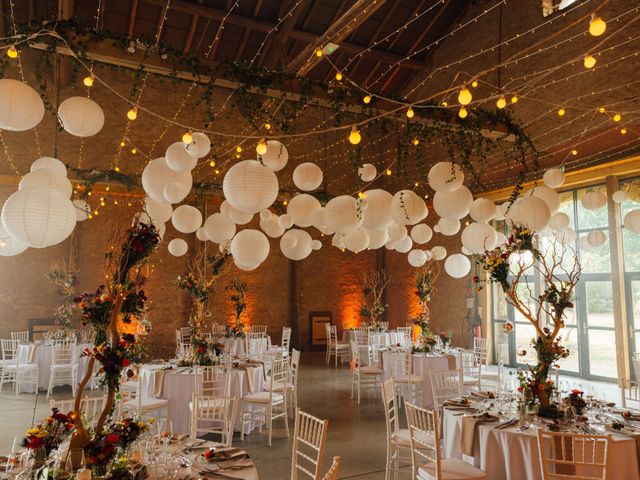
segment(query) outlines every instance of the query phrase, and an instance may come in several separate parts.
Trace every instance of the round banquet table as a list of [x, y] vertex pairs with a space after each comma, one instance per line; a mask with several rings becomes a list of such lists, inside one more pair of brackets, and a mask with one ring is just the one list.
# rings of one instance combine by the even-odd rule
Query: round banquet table
[[[231, 469], [222, 471], [220, 474], [207, 475], [206, 473], [200, 474], [203, 470], [212, 466], [201, 458], [202, 452], [208, 447], [213, 447], [217, 445], [212, 442], [206, 442], [203, 444], [198, 444], [198, 449], [194, 452], [187, 454], [187, 455], [193, 463], [191, 467], [183, 470], [189, 474], [189, 478], [213, 478], [211, 479], [225, 478], [243, 480], [259, 480], [258, 472], [254, 462], [249, 457], [234, 464], [241, 463], [245, 468], [235, 470]], [[238, 450], [242, 453], [247, 453], [234, 447], [228, 448], [221, 448], [218, 446], [215, 451], [221, 451]], [[232, 465], [235, 462], [231, 461]]]
[[[229, 344], [233, 344], [235, 347], [235, 355], [243, 355], [246, 353], [245, 346], [245, 339], [240, 337], [235, 338], [222, 336], [223, 337], [217, 337], [213, 336], [214, 341], [222, 344], [226, 346]], [[270, 342], [270, 337], [266, 337], [263, 339], [264, 343], [264, 347], [265, 351]]]
[[[190, 416], [189, 403], [192, 399], [192, 395], [195, 389], [195, 375], [190, 368], [175, 367], [167, 370], [167, 365], [159, 364], [146, 364], [141, 367], [140, 372], [142, 384], [142, 393], [144, 397], [166, 399], [170, 400], [169, 411], [169, 419], [172, 423], [174, 433], [190, 433]], [[262, 365], [256, 365], [248, 370], [241, 368], [231, 370], [230, 379], [230, 395], [236, 397], [238, 402], [238, 412], [240, 412], [240, 400], [246, 394], [264, 391], [264, 369]], [[235, 430], [239, 432], [242, 424], [239, 413], [236, 417]], [[257, 423], [246, 426], [244, 434], [248, 434], [254, 429], [258, 427]], [[162, 377], [162, 387], [156, 384]], [[251, 375], [251, 381], [249, 381], [248, 375]]]
[[[536, 430], [532, 428], [519, 433], [516, 426], [495, 430], [496, 423], [478, 424], [474, 444], [474, 457], [463, 455], [460, 448], [462, 416], [459, 411], [451, 410], [445, 407], [442, 421], [444, 458], [459, 458], [483, 470], [491, 480], [538, 480], [542, 478], [538, 450]], [[608, 454], [607, 480], [627, 480], [640, 478], [635, 440], [626, 436], [614, 434]], [[576, 471], [577, 474], [587, 472]]]

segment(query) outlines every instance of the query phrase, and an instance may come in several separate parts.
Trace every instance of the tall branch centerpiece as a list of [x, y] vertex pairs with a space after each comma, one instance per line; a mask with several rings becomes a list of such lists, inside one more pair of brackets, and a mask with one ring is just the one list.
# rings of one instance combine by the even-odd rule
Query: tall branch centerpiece
[[420, 327], [420, 337], [418, 346], [414, 347], [414, 351], [430, 351], [436, 343], [436, 338], [432, 333], [429, 326], [430, 318], [430, 313], [428, 305], [436, 290], [435, 283], [441, 271], [440, 265], [434, 258], [430, 258], [425, 265], [416, 272], [415, 279], [415, 294], [419, 300], [420, 311], [412, 320], [413, 324]]
[[371, 271], [365, 274], [363, 282], [363, 304], [360, 312], [362, 316], [369, 319], [371, 327], [376, 330], [380, 329], [379, 320], [380, 315], [384, 314], [386, 307], [384, 300], [384, 291], [390, 282], [390, 278], [383, 269], [380, 271]]

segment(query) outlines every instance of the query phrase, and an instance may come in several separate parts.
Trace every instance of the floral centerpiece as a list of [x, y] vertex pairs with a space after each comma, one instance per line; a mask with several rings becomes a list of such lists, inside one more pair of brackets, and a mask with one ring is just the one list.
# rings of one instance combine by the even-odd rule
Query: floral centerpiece
[[132, 418], [125, 418], [119, 421], [107, 423], [101, 432], [95, 434], [91, 439], [88, 445], [84, 447], [86, 463], [93, 468], [98, 467], [97, 470], [105, 470], [108, 463], [114, 458], [118, 451], [123, 451], [132, 443], [144, 432], [148, 430], [147, 424], [140, 420]]
[[34, 427], [26, 431], [22, 442], [22, 446], [28, 449], [33, 450], [44, 449], [46, 455], [50, 454], [52, 450], [58, 448], [67, 437], [71, 434], [75, 427], [73, 420], [69, 415], [61, 413], [58, 409], [53, 408], [51, 415], [43, 420]]
[[381, 272], [373, 271], [365, 274], [363, 284], [363, 304], [360, 311], [361, 315], [370, 320], [371, 327], [375, 330], [379, 330], [379, 317], [385, 312], [386, 308], [384, 301], [384, 291], [390, 282], [390, 278], [383, 269]]
[[441, 331], [439, 334], [440, 339], [444, 347], [448, 347], [451, 343], [452, 339], [452, 332], [449, 330], [445, 331]]
[[219, 362], [219, 358], [225, 348], [222, 344], [210, 342], [207, 337], [200, 334], [196, 334], [192, 336], [193, 363], [197, 365], [214, 365]]
[[245, 336], [244, 328], [244, 324], [242, 320], [242, 317], [247, 307], [246, 296], [247, 287], [245, 283], [238, 279], [235, 279], [227, 288], [227, 290], [231, 291], [230, 300], [234, 306], [235, 318], [233, 323], [227, 325], [227, 336], [235, 338]]
[[583, 415], [587, 404], [583, 397], [584, 393], [583, 391], [577, 389], [573, 389], [569, 395], [565, 399], [566, 403], [574, 408], [576, 415]]

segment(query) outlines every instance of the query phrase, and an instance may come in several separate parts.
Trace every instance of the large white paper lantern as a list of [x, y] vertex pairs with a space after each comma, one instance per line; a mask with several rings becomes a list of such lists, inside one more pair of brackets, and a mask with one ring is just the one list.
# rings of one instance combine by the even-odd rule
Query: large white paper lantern
[[42, 248], [58, 244], [63, 241], [71, 234], [76, 223], [76, 210], [72, 202], [57, 191], [42, 187], [30, 187], [14, 192], [6, 201], [2, 210], [2, 221], [8, 233], [21, 243], [34, 248]]
[[75, 209], [76, 215], [76, 221], [83, 221], [87, 219], [92, 210], [89, 204], [85, 201], [81, 199], [77, 199], [72, 201]]
[[320, 240], [314, 239], [311, 243], [312, 250], [316, 251], [321, 249], [322, 247], [322, 243]]
[[564, 172], [560, 169], [556, 168], [551, 168], [544, 173], [543, 177], [543, 181], [546, 186], [550, 188], [555, 189], [563, 185], [565, 181], [565, 176]]
[[437, 225], [439, 233], [446, 236], [452, 236], [456, 234], [460, 231], [461, 225], [459, 220], [451, 220], [444, 218], [439, 218]]
[[454, 164], [450, 162], [439, 162], [430, 168], [428, 175], [428, 182], [432, 189], [438, 192], [453, 192], [462, 186], [464, 179], [464, 174], [461, 168], [458, 164]]
[[236, 232], [236, 224], [227, 217], [220, 213], [214, 213], [207, 218], [203, 226], [206, 237], [209, 241], [216, 243], [220, 243], [233, 238]]
[[318, 229], [325, 228], [326, 226], [326, 213], [324, 207], [320, 206], [322, 207], [316, 209], [311, 212], [311, 217], [312, 225]]
[[11, 79], [0, 79], [0, 129], [11, 131], [24, 131], [33, 128], [40, 123], [43, 118], [45, 111], [44, 104], [38, 92], [24, 82]]
[[407, 236], [408, 232], [406, 226], [394, 223], [389, 227], [387, 231], [388, 231], [389, 239], [394, 242], [401, 240]]
[[288, 159], [288, 152], [285, 146], [281, 142], [274, 140], [270, 140], [266, 142], [267, 146], [267, 152], [261, 156], [262, 163], [273, 171], [276, 172], [282, 170], [287, 165]]
[[196, 208], [190, 205], [181, 205], [174, 210], [171, 218], [173, 226], [181, 233], [193, 233], [202, 225], [203, 217], [200, 211]]
[[453, 254], [448, 257], [445, 261], [444, 267], [446, 272], [452, 277], [457, 279], [462, 278], [470, 272], [471, 264], [469, 260], [465, 255], [461, 254]]
[[[306, 231], [298, 229], [291, 229], [283, 234], [280, 240], [280, 245], [282, 253], [288, 258], [292, 260], [301, 260], [309, 256], [312, 250], [312, 238]], [[294, 246], [290, 248], [291, 238], [295, 238]]]
[[207, 241], [206, 233], [205, 232], [204, 227], [201, 227], [196, 230], [196, 238], [201, 241]]
[[19, 184], [19, 190], [32, 187], [42, 187], [57, 191], [62, 194], [66, 198], [70, 198], [72, 191], [72, 186], [70, 181], [66, 177], [61, 175], [55, 171], [48, 169], [40, 169], [24, 175]]
[[626, 201], [629, 197], [629, 195], [627, 191], [623, 190], [618, 190], [612, 194], [612, 198], [614, 202], [620, 204]]
[[[505, 245], [508, 241], [508, 239], [506, 235], [501, 232], [497, 231], [496, 232], [496, 243], [494, 248], [500, 246]], [[473, 252], [471, 252], [467, 249], [466, 249], [468, 253], [465, 254], [470, 254]]]
[[466, 226], [461, 235], [462, 244], [470, 251], [476, 254], [482, 253], [488, 250], [495, 248], [497, 241], [496, 231], [491, 225], [481, 222], [474, 222]]
[[623, 222], [625, 227], [630, 231], [636, 234], [640, 234], [640, 210], [632, 210], [627, 213], [624, 218]]
[[308, 227], [313, 224], [312, 213], [317, 209], [321, 208], [320, 202], [314, 197], [308, 194], [298, 194], [289, 200], [287, 207], [287, 213], [292, 217], [294, 224], [300, 227]]
[[1, 220], [0, 223], [0, 256], [8, 257], [17, 255], [27, 250], [28, 246], [11, 237], [4, 227]]
[[505, 220], [505, 214], [509, 207], [509, 203], [508, 201], [496, 206], [496, 212], [493, 218], [495, 220]]
[[602, 208], [606, 205], [607, 201], [607, 197], [602, 191], [598, 190], [591, 190], [584, 194], [581, 200], [582, 205], [588, 210], [594, 211]]
[[173, 212], [173, 209], [170, 203], [161, 201], [157, 201], [152, 198], [148, 196], [144, 199], [145, 203], [145, 210], [151, 219], [154, 224], [164, 223], [170, 220]]
[[569, 226], [570, 220], [569, 216], [563, 212], [556, 212], [551, 218], [548, 225], [550, 229], [554, 231], [558, 231], [563, 229]]
[[469, 210], [469, 214], [474, 221], [479, 222], [486, 222], [490, 220], [495, 216], [496, 212], [496, 206], [491, 200], [481, 197], [474, 200]]
[[341, 250], [345, 250], [344, 239], [344, 235], [335, 233], [332, 238], [332, 246], [333, 246]]
[[519, 199], [513, 204], [507, 213], [507, 218], [512, 224], [524, 226], [536, 232], [541, 230], [548, 225], [551, 216], [549, 208], [545, 201], [537, 197], [532, 196], [528, 196]]
[[426, 254], [423, 250], [417, 249], [412, 249], [408, 254], [408, 261], [410, 265], [416, 268], [422, 267], [426, 263], [428, 259]]
[[402, 253], [406, 253], [410, 251], [413, 247], [413, 241], [412, 241], [410, 236], [406, 235], [405, 237], [395, 242], [394, 243], [394, 248], [397, 252]]
[[170, 169], [177, 172], [190, 172], [197, 164], [197, 157], [192, 155], [187, 149], [187, 146], [181, 141], [172, 144], [168, 147], [165, 153], [165, 161]]
[[260, 216], [260, 220], [269, 220], [272, 216], [273, 215], [271, 211], [266, 209], [264, 210], [262, 210], [259, 215]]
[[335, 232], [344, 235], [354, 230], [361, 224], [362, 220], [361, 215], [363, 214], [358, 210], [356, 198], [346, 195], [331, 198], [325, 207], [325, 217], [328, 227]]
[[176, 257], [180, 257], [187, 253], [188, 249], [188, 245], [186, 241], [180, 238], [177, 238], [170, 241], [168, 245], [168, 250], [170, 254]]
[[428, 211], [426, 204], [422, 198], [414, 192], [410, 190], [400, 190], [393, 196], [391, 204], [391, 214], [393, 218], [398, 224], [407, 225], [414, 225], [421, 221], [427, 217]]
[[469, 212], [470, 207], [473, 201], [473, 197], [469, 189], [464, 186], [460, 186], [459, 188], [453, 191], [437, 191], [434, 196], [433, 203], [434, 210], [440, 217], [452, 220], [459, 220], [465, 217]]
[[294, 169], [293, 176], [293, 181], [297, 188], [304, 191], [312, 191], [318, 188], [322, 184], [323, 178], [323, 172], [315, 163], [306, 162], [299, 165]]
[[368, 249], [371, 250], [377, 249], [383, 247], [389, 239], [388, 235], [387, 230], [366, 230], [369, 237], [369, 242]]
[[29, 171], [33, 172], [38, 170], [45, 169], [51, 170], [65, 177], [67, 176], [67, 169], [63, 162], [55, 158], [51, 157], [41, 157], [33, 162]]
[[[186, 198], [190, 191], [192, 186], [192, 175], [188, 172], [176, 172], [170, 169], [167, 165], [164, 157], [160, 157], [149, 162], [145, 167], [142, 174], [142, 182], [143, 188], [149, 197], [159, 202], [163, 202], [178, 203]], [[170, 191], [171, 189], [171, 199], [165, 197], [165, 190], [171, 183]], [[177, 187], [177, 191], [173, 191]]]
[[279, 225], [279, 217], [276, 215], [272, 215], [267, 219], [260, 219], [259, 223], [260, 227], [269, 237], [274, 238], [279, 238], [284, 232], [286, 229]]
[[383, 230], [389, 227], [393, 222], [393, 218], [391, 212], [391, 204], [394, 197], [388, 192], [381, 189], [374, 189], [363, 192], [367, 203], [367, 207], [364, 216], [362, 226], [371, 230]]
[[432, 238], [433, 234], [432, 229], [428, 225], [424, 224], [416, 224], [411, 230], [410, 234], [413, 241], [418, 244], [424, 244], [428, 242]]
[[558, 242], [569, 245], [573, 245], [575, 241], [577, 236], [575, 231], [572, 227], [567, 227], [567, 228], [554, 232], [554, 237]]
[[211, 147], [211, 142], [207, 135], [201, 132], [193, 132], [192, 135], [192, 141], [186, 147], [188, 152], [193, 156], [197, 158], [202, 158], [209, 154]]
[[526, 191], [523, 195], [523, 197], [529, 196], [529, 195], [537, 197], [541, 199], [546, 203], [549, 208], [551, 216], [553, 215], [558, 211], [561, 202], [559, 194], [556, 191], [545, 185], [538, 185], [530, 190]]
[[64, 130], [75, 136], [82, 137], [87, 137], [95, 135], [102, 129], [105, 119], [103, 109], [93, 100], [86, 97], [75, 96], [68, 98], [61, 103], [58, 108], [58, 119]]
[[344, 236], [344, 244], [347, 249], [355, 253], [358, 253], [368, 248], [370, 241], [369, 236], [365, 229], [361, 228], [357, 228]]
[[253, 218], [253, 214], [243, 212], [234, 208], [227, 200], [222, 202], [220, 209], [220, 213], [228, 218], [237, 225], [244, 225], [250, 222]]
[[238, 163], [231, 167], [226, 174], [223, 181], [223, 192], [226, 199], [234, 208], [246, 213], [254, 214], [268, 208], [273, 204], [277, 197], [279, 189], [278, 181], [275, 172], [254, 160], [246, 160]]
[[367, 163], [361, 166], [358, 170], [358, 174], [361, 180], [365, 182], [370, 182], [374, 180], [377, 174], [376, 168], [373, 164]]
[[578, 241], [578, 245], [581, 251], [585, 251], [590, 252], [594, 251], [597, 248], [595, 247], [589, 243], [587, 236], [586, 235], [581, 237], [580, 237]]
[[434, 246], [430, 251], [433, 258], [438, 261], [442, 260], [446, 257], [447, 253], [446, 249], [442, 246]]
[[606, 234], [600, 230], [595, 230], [588, 233], [586, 237], [589, 244], [594, 247], [598, 247], [602, 245], [606, 242], [607, 238]]
[[261, 231], [254, 229], [246, 229], [237, 233], [231, 241], [230, 251], [235, 261], [240, 264], [244, 265], [257, 267], [267, 258], [270, 250], [270, 245], [267, 237]]

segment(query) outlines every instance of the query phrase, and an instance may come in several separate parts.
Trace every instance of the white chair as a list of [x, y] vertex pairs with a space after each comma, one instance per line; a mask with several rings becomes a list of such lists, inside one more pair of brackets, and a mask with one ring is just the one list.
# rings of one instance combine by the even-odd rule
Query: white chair
[[196, 366], [194, 375], [195, 385], [194, 394], [205, 396], [229, 396], [230, 392], [230, 370], [222, 366]]
[[441, 459], [440, 431], [438, 415], [437, 411], [430, 411], [416, 406], [410, 403], [406, 403], [407, 422], [410, 434], [413, 478], [419, 480], [484, 480], [488, 478], [483, 471], [460, 459], [455, 458]]
[[401, 467], [410, 465], [411, 460], [410, 453], [411, 448], [409, 430], [400, 428], [399, 412], [393, 379], [389, 379], [382, 384], [382, 394], [385, 410], [387, 451], [385, 480], [390, 480], [392, 472], [396, 478], [398, 472], [407, 473]]
[[287, 397], [287, 406], [292, 412], [292, 416], [294, 416], [297, 409], [297, 384], [300, 356], [300, 351], [293, 348], [289, 364], [289, 373], [288, 378], [285, 384], [277, 384], [272, 386], [270, 383], [265, 384], [265, 390], [273, 389], [276, 393], [285, 393]]
[[169, 414], [170, 400], [154, 398], [145, 396], [142, 392], [142, 375], [138, 374], [137, 386], [135, 391], [129, 391], [127, 397], [123, 399], [120, 405], [121, 414], [134, 414], [142, 417], [153, 412], [164, 412], [164, 415], [154, 415], [160, 418], [164, 418], [168, 423]]
[[621, 387], [622, 408], [627, 408], [627, 401], [640, 402], [640, 360], [637, 352], [632, 359], [634, 378], [633, 380], [623, 380]]
[[461, 353], [461, 366], [463, 377], [463, 386], [465, 391], [469, 391], [470, 389], [475, 388], [480, 392], [482, 384], [481, 373], [481, 365], [477, 360], [475, 353], [472, 351], [466, 351]]
[[214, 337], [222, 337], [226, 335], [226, 325], [214, 323], [212, 326], [212, 333]]
[[257, 333], [261, 334], [262, 337], [266, 338], [267, 334], [267, 325], [250, 325], [248, 328], [248, 333]]
[[378, 322], [378, 326], [379, 326], [381, 330], [385, 332], [388, 331], [389, 327], [389, 322], [385, 322], [382, 321]]
[[369, 343], [369, 331], [361, 327], [354, 330], [354, 334], [355, 342], [357, 345], [359, 355], [364, 365], [371, 365], [372, 354], [372, 348]]
[[329, 421], [320, 419], [298, 409], [296, 411], [292, 455], [291, 480], [298, 480], [304, 478], [316, 480], [321, 480], [321, 470], [328, 426]]
[[375, 394], [384, 372], [381, 368], [361, 364], [359, 349], [355, 341], [351, 341], [351, 350], [353, 366], [351, 392], [351, 398], [354, 399], [354, 387], [357, 386], [358, 404], [360, 404], [361, 394], [361, 389], [362, 385], [374, 386], [374, 394]]
[[192, 331], [191, 327], [181, 327], [179, 331], [180, 331], [180, 339], [181, 343], [187, 344], [191, 344]]
[[188, 342], [183, 342], [183, 338], [182, 336], [181, 329], [175, 329], [176, 337], [176, 358], [184, 358], [189, 356], [191, 349], [191, 344]]
[[38, 390], [39, 372], [37, 364], [26, 361], [21, 361], [19, 353], [19, 341], [8, 339], [2, 339], [1, 343], [2, 347], [2, 375], [0, 375], [0, 393], [4, 383], [14, 383], [14, 392], [16, 397], [18, 396], [21, 385], [33, 385], [36, 394]]
[[[82, 398], [80, 409], [83, 415], [83, 419], [85, 424], [92, 427], [96, 424], [107, 400], [107, 395], [91, 397], [86, 396]], [[75, 399], [70, 399], [59, 400], [51, 399], [50, 402], [50, 409], [57, 408], [62, 413], [67, 414], [73, 410], [75, 405]]]
[[332, 464], [330, 468], [322, 478], [322, 480], [338, 480], [339, 476], [339, 472], [341, 460], [341, 457], [335, 455], [333, 458]]
[[423, 380], [422, 376], [413, 375], [413, 357], [411, 352], [400, 348], [392, 348], [388, 350], [388, 358], [391, 376], [396, 387], [397, 394], [408, 400], [412, 403], [416, 403], [422, 398]]
[[482, 338], [474, 337], [474, 344], [473, 349], [476, 359], [476, 361], [480, 367], [480, 380], [483, 381], [489, 382], [496, 385], [496, 387], [501, 384], [502, 365], [501, 367], [500, 361], [496, 371], [489, 371], [488, 344], [488, 338]]
[[368, 349], [370, 353], [370, 365], [382, 367], [381, 362], [380, 353], [388, 347], [387, 343], [389, 338], [389, 334], [382, 332], [369, 332], [368, 337]]
[[28, 343], [29, 341], [29, 331], [18, 331], [16, 332], [11, 332], [11, 338], [12, 340], [16, 340], [23, 343]]
[[327, 324], [326, 325], [327, 340], [326, 361], [327, 366], [330, 362], [331, 356], [335, 356], [335, 365], [337, 368], [338, 361], [338, 357], [340, 357], [341, 361], [345, 358], [349, 358], [349, 344], [338, 341], [337, 334], [337, 327], [334, 325]]
[[55, 340], [51, 348], [51, 361], [47, 398], [49, 398], [55, 386], [71, 385], [72, 389], [72, 394], [75, 396], [76, 389], [78, 381], [78, 356], [76, 352], [76, 339], [71, 340]]
[[250, 358], [261, 359], [263, 354], [266, 349], [266, 345], [265, 338], [263, 334], [258, 332], [250, 332], [245, 334], [245, 352]]
[[462, 394], [463, 390], [462, 378], [462, 374], [461, 370], [434, 371], [430, 370], [429, 373], [433, 399], [434, 409], [439, 410], [442, 408], [443, 403], [447, 400], [455, 398]]
[[[244, 435], [246, 427], [255, 421], [260, 421], [260, 432], [262, 429], [262, 424], [266, 422], [268, 433], [268, 446], [271, 446], [273, 420], [283, 418], [287, 437], [289, 437], [288, 418], [286, 395], [278, 393], [271, 389], [268, 391], [252, 393], [244, 396], [241, 401], [241, 406], [240, 410], [241, 418], [241, 440], [244, 440]], [[270, 373], [270, 377], [267, 383], [272, 385], [285, 384], [287, 380], [288, 372], [287, 360], [283, 359], [278, 359], [273, 364]]]
[[237, 409], [237, 397], [199, 395], [194, 392], [190, 405], [192, 408], [190, 436], [195, 439], [199, 433], [210, 434], [216, 434], [221, 436], [220, 446], [231, 447]]
[[290, 347], [290, 343], [292, 330], [291, 327], [283, 327], [281, 344], [282, 346], [285, 350], [285, 356], [289, 356]]
[[[538, 448], [543, 480], [561, 480], [565, 479], [588, 480], [605, 480], [607, 476], [608, 450], [612, 439], [610, 435], [604, 436], [557, 432], [548, 432], [538, 428], [537, 432]], [[576, 471], [585, 471], [589, 472], [588, 476], [576, 474]]]

